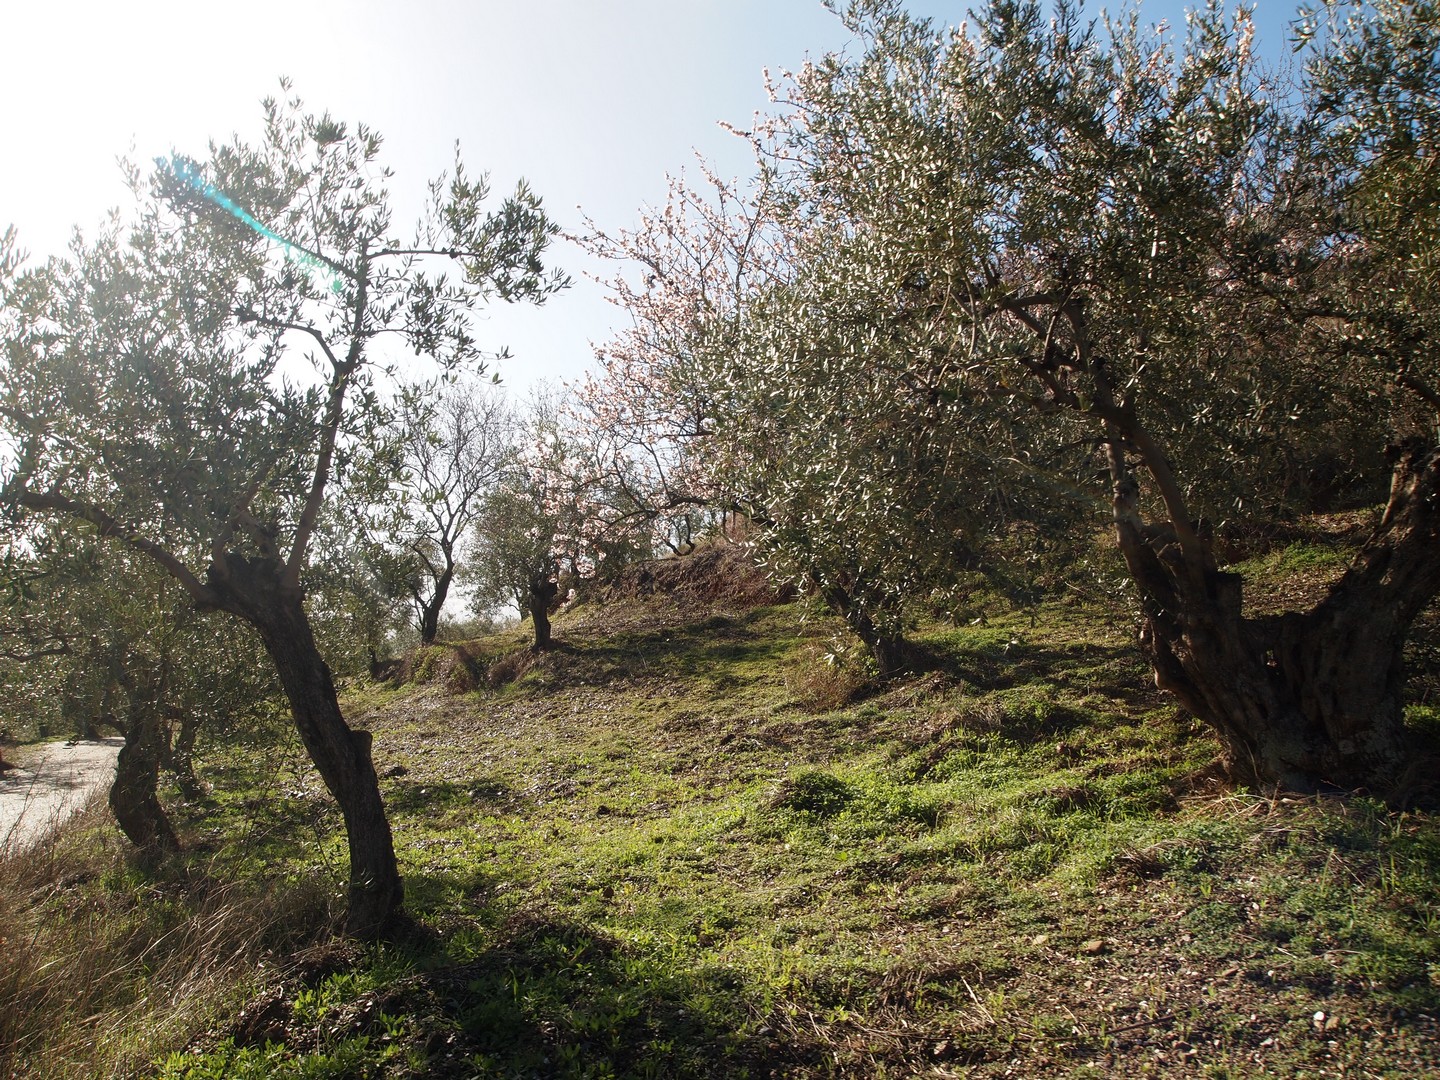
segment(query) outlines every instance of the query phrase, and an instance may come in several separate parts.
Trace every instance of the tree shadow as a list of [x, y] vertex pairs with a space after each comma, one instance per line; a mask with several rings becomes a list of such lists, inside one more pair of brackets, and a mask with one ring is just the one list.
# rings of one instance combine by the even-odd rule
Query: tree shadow
[[983, 693], [1011, 689], [1031, 684], [1053, 686], [1057, 671], [1064, 674], [1067, 680], [1088, 692], [1100, 693], [1132, 705], [1158, 699], [1150, 671], [1139, 651], [1129, 643], [1114, 645], [1080, 642], [1068, 644], [1032, 643], [1017, 640], [991, 648], [952, 650], [925, 644], [921, 647], [929, 662], [921, 670], [939, 672], [953, 682], [966, 684]]
[[669, 624], [641, 630], [628, 630], [592, 642], [559, 642], [546, 655], [553, 659], [537, 673], [549, 689], [562, 689], [580, 685], [604, 685], [664, 675], [702, 676], [723, 674], [732, 685], [738, 681], [734, 668], [752, 664], [774, 664], [790, 649], [790, 642], [770, 634], [757, 633], [752, 624], [766, 616], [768, 609], [759, 609], [736, 616], [716, 615], [679, 625]]
[[425, 816], [460, 807], [476, 806], [481, 808], [503, 806], [509, 803], [514, 795], [509, 782], [495, 775], [475, 773], [464, 781], [403, 779], [388, 777], [384, 792], [385, 803], [393, 814], [417, 814], [423, 821]]
[[519, 912], [502, 918], [492, 933], [493, 945], [458, 961], [437, 937], [416, 926], [405, 940], [423, 970], [390, 983], [374, 994], [375, 1011], [409, 1018], [416, 1050], [425, 1056], [425, 1075], [434, 1077], [509, 1076], [574, 1076], [735, 1077], [823, 1064], [817, 1052], [802, 1045], [779, 1046], [756, 1020], [761, 1007], [747, 1000], [738, 975], [717, 966], [679, 973], [652, 953], [635, 949], [593, 927], [545, 913]]

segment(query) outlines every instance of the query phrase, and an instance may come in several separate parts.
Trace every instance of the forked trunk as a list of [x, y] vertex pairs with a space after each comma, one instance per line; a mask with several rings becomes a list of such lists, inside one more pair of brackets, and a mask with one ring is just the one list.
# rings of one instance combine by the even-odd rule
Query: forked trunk
[[1156, 683], [1221, 735], [1233, 776], [1242, 781], [1306, 792], [1365, 789], [1402, 803], [1418, 796], [1418, 784], [1429, 780], [1403, 718], [1403, 648], [1413, 620], [1440, 591], [1440, 448], [1414, 442], [1396, 450], [1392, 493], [1383, 518], [1347, 572], [1313, 610], [1266, 618], [1244, 618], [1240, 577], [1195, 562], [1170, 536], [1139, 526], [1133, 482], [1117, 484], [1116, 519], [1120, 546], [1145, 603], [1142, 642], [1156, 673]]
[[224, 574], [211, 573], [211, 585], [222, 598], [227, 609], [254, 625], [280, 676], [301, 740], [343, 814], [349, 847], [350, 875], [346, 932], [358, 937], [373, 938], [381, 934], [397, 913], [404, 895], [391, 833], [371, 757], [372, 737], [368, 731], [351, 730], [342, 716], [330, 670], [316, 646], [300, 592], [283, 589], [279, 561], [263, 558], [248, 559], [229, 553]]
[[419, 631], [422, 645], [428, 645], [433, 643], [438, 633], [438, 621], [448, 595], [448, 591], [453, 579], [453, 568], [447, 568], [436, 578], [433, 592], [429, 600], [422, 603]]
[[181, 846], [157, 793], [159, 774], [165, 747], [159, 705], [146, 685], [139, 684], [131, 688], [124, 744], [117, 758], [116, 775], [107, 800], [121, 829], [132, 843], [140, 848], [155, 848], [166, 851], [177, 851]]

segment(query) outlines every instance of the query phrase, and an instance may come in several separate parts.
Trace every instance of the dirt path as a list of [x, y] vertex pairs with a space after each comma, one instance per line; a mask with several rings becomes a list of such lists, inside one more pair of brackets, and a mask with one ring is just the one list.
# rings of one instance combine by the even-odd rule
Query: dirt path
[[0, 850], [27, 848], [44, 837], [48, 832], [84, 806], [97, 791], [108, 785], [113, 778], [116, 758], [124, 739], [109, 738], [72, 744], [52, 743], [30, 749], [28, 755], [21, 756], [16, 769], [0, 774]]

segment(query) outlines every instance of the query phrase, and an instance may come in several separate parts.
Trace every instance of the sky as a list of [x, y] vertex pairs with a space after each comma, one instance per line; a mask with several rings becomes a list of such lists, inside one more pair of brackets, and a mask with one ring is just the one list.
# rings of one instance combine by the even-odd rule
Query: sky
[[[16, 226], [21, 246], [37, 258], [62, 252], [75, 225], [91, 229], [107, 210], [128, 200], [116, 159], [126, 154], [143, 163], [176, 152], [202, 157], [208, 140], [259, 134], [261, 97], [278, 93], [284, 75], [310, 108], [381, 131], [402, 223], [417, 214], [426, 181], [450, 165], [457, 139], [469, 171], [490, 171], [497, 195], [526, 177], [564, 229], [579, 231], [585, 215], [608, 231], [633, 226], [643, 207], [664, 202], [667, 175], [694, 169], [697, 153], [728, 177], [748, 173], [749, 149], [718, 122], [744, 126], [767, 105], [762, 72], [788, 69], [848, 43], [844, 27], [818, 0], [254, 0], [226, 5], [165, 0], [38, 2], [0, 0], [0, 99], [8, 104], [0, 113], [0, 228]], [[495, 306], [482, 313], [481, 340], [513, 354], [498, 373], [518, 389], [542, 379], [576, 379], [625, 317], [587, 275], [611, 272], [563, 243], [552, 254], [576, 284], [539, 308]], [[1257, 0], [1260, 47], [1279, 52], [1294, 6], [1288, 0]], [[963, 19], [967, 4], [912, 0], [911, 10], [950, 24]], [[1181, 24], [1185, 5], [1178, 0], [1143, 0], [1144, 19]]]

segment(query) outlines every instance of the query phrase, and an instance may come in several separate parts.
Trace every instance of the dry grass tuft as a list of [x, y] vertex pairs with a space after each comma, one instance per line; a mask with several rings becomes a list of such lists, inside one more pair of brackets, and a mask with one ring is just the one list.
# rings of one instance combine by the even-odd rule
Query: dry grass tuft
[[700, 543], [690, 554], [640, 562], [626, 568], [618, 580], [602, 591], [600, 598], [607, 603], [619, 599], [670, 597], [683, 609], [710, 611], [726, 608], [741, 611], [777, 603], [793, 598], [794, 592], [790, 586], [773, 582], [755, 560], [753, 553], [746, 545], [718, 538]]
[[178, 861], [148, 863], [123, 844], [97, 802], [42, 845], [0, 856], [0, 987], [0, 1076], [91, 1079], [135, 1075], [161, 1054], [179, 1049], [234, 1007], [271, 971], [271, 960], [322, 936], [334, 922], [333, 888], [317, 881], [272, 887], [217, 882]]
[[785, 671], [784, 682], [787, 690], [803, 710], [819, 714], [839, 709], [854, 701], [872, 685], [869, 674], [848, 657], [838, 655], [817, 643], [809, 643], [801, 651], [800, 658]]
[[491, 688], [497, 688], [516, 681], [525, 675], [534, 664], [539, 654], [529, 647], [524, 647], [508, 653], [488, 666], [485, 673], [485, 683]]

